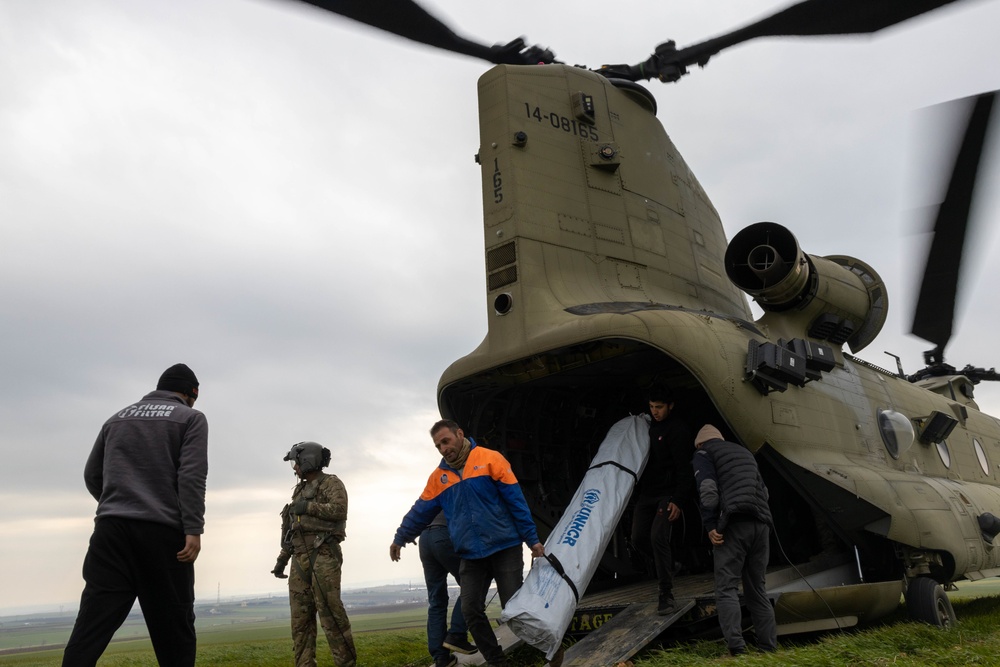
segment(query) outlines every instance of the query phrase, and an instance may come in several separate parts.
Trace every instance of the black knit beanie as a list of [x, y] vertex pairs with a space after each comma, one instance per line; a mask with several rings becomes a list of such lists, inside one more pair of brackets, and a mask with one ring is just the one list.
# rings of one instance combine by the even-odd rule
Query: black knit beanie
[[199, 383], [193, 371], [185, 364], [178, 363], [165, 370], [159, 379], [156, 389], [181, 393], [190, 396], [196, 397], [198, 394], [198, 389]]

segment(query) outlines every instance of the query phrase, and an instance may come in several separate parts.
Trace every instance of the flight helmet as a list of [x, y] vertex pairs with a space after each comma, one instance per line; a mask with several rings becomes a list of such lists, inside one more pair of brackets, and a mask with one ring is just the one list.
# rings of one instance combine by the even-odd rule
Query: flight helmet
[[292, 446], [288, 453], [285, 456], [283, 460], [292, 462], [292, 465], [298, 464], [300, 474], [305, 474], [314, 471], [318, 471], [329, 465], [331, 458], [331, 453], [329, 449], [322, 446], [318, 443], [310, 441], [303, 441]]

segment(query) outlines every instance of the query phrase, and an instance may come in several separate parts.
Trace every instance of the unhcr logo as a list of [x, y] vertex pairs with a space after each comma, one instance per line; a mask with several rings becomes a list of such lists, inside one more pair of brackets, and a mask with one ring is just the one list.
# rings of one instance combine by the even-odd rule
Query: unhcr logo
[[588, 489], [584, 494], [579, 508], [574, 514], [569, 525], [560, 539], [560, 543], [574, 547], [580, 538], [594, 508], [600, 502], [600, 490], [596, 489]]

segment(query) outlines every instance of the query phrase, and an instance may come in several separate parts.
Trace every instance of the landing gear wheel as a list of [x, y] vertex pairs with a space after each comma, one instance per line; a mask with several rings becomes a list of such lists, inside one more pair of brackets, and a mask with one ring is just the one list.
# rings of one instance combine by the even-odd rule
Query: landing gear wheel
[[942, 586], [929, 577], [918, 577], [910, 581], [905, 595], [908, 614], [915, 620], [919, 620], [938, 627], [947, 628], [953, 627], [956, 621], [955, 612]]

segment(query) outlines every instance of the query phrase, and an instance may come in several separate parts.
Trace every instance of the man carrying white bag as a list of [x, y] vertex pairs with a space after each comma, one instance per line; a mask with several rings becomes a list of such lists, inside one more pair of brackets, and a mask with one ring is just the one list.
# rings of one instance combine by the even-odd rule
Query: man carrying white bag
[[615, 423], [607, 434], [575, 494], [545, 543], [546, 558], [535, 559], [524, 583], [508, 602], [501, 615], [501, 622], [506, 623], [516, 636], [546, 654], [546, 658], [551, 661], [559, 651], [563, 637], [573, 617], [579, 598], [587, 588], [647, 461], [649, 450], [649, 416], [628, 416]]

